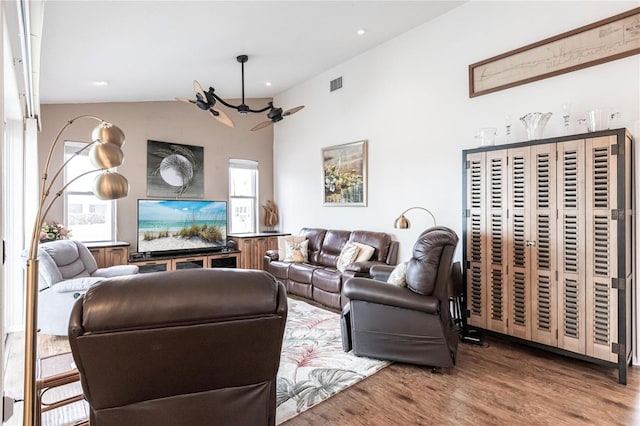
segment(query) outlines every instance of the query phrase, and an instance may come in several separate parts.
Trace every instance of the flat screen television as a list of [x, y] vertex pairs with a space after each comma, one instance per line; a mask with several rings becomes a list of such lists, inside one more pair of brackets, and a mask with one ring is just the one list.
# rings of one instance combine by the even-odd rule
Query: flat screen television
[[177, 252], [192, 253], [198, 252], [221, 251], [226, 245], [227, 223], [227, 201], [179, 200], [161, 200], [139, 199], [137, 220], [138, 242], [137, 248], [138, 252], [152, 255], [173, 254]]

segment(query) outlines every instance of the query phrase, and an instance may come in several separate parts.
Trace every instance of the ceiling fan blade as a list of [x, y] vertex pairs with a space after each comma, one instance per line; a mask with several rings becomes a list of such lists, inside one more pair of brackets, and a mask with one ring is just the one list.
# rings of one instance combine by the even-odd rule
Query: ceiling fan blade
[[202, 99], [205, 100], [207, 99], [206, 95], [200, 84], [199, 84], [197, 80], [194, 80], [193, 83], [193, 87], [195, 92], [201, 95]]
[[283, 117], [294, 114], [304, 108], [304, 105], [296, 107], [290, 109], [286, 111], [282, 114]]
[[210, 109], [209, 111], [214, 118], [223, 124], [229, 127], [234, 128], [235, 128], [235, 125], [228, 115], [223, 111], [221, 110], [216, 110]]
[[178, 101], [189, 103], [193, 103], [192, 104], [196, 102], [197, 101], [185, 98], [181, 98], [178, 97], [174, 98]]
[[255, 131], [263, 128], [273, 124], [273, 121], [269, 120], [268, 121], [264, 121], [251, 128], [250, 131]]

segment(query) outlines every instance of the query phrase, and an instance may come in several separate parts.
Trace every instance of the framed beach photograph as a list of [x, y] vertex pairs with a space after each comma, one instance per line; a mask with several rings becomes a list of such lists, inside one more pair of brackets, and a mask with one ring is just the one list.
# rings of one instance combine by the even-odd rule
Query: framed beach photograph
[[367, 140], [322, 148], [322, 170], [323, 206], [367, 206]]
[[147, 195], [151, 197], [176, 198], [204, 198], [204, 184], [203, 147], [148, 140], [147, 145]]

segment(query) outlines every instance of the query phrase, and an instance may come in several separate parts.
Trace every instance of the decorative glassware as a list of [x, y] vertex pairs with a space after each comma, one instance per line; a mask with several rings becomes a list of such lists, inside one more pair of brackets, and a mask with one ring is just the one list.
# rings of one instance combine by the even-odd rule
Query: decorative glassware
[[610, 108], [595, 108], [587, 113], [587, 117], [586, 121], [587, 123], [588, 131], [592, 132], [595, 131], [605, 130], [609, 129], [611, 125], [611, 121], [619, 115], [619, 112], [612, 112]]
[[578, 124], [585, 125], [587, 126], [587, 131], [590, 132], [605, 130], [609, 129], [611, 125], [611, 121], [620, 116], [620, 112], [616, 112], [612, 113], [610, 108], [597, 108], [587, 112], [586, 118], [581, 118], [578, 120]]
[[495, 144], [496, 128], [481, 128], [479, 132], [475, 136], [475, 138], [480, 140], [480, 146], [492, 146]]
[[520, 120], [523, 124], [527, 130], [528, 140], [541, 139], [544, 128], [552, 114], [551, 112], [543, 113], [536, 112], [534, 113], [529, 113], [520, 118]]

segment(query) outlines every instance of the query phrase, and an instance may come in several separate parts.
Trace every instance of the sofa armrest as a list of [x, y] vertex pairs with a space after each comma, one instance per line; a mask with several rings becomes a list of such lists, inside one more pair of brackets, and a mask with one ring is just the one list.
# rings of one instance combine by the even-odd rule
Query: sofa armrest
[[355, 277], [346, 282], [343, 289], [343, 294], [352, 301], [358, 300], [373, 303], [424, 312], [433, 315], [439, 314], [440, 310], [440, 301], [435, 297], [418, 294], [405, 287], [399, 287], [383, 282], [367, 278]]
[[395, 266], [385, 265], [373, 265], [370, 270], [369, 273], [372, 279], [379, 281], [387, 281], [389, 277], [395, 268]]
[[104, 268], [100, 268], [93, 272], [92, 277], [97, 277], [108, 278], [125, 275], [131, 275], [139, 273], [139, 267], [136, 265], [117, 265]]
[[382, 265], [386, 265], [385, 263], [377, 261], [362, 261], [364, 262], [359, 262], [348, 264], [344, 271], [351, 271], [356, 273], [356, 275], [361, 276], [366, 275], [367, 277], [370, 273], [370, 269], [375, 266]]
[[275, 261], [279, 260], [279, 252], [277, 249], [273, 249], [271, 250], [267, 250], [264, 257], [266, 262]]
[[55, 284], [51, 287], [54, 291], [59, 293], [70, 292], [74, 292], [79, 291], [84, 292], [94, 285], [104, 280], [104, 277], [83, 277], [79, 278], [71, 279], [61, 281]]

